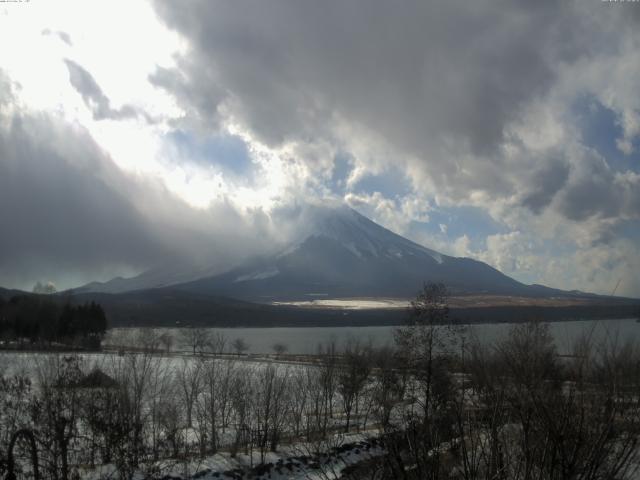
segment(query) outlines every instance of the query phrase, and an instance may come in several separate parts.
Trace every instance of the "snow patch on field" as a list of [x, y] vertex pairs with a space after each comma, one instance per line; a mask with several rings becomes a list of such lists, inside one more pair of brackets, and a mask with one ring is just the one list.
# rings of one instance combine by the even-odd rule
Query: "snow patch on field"
[[254, 272], [237, 277], [234, 281], [234, 283], [253, 280], [261, 280], [273, 277], [280, 273], [277, 268], [273, 268], [266, 270], [262, 271]]
[[369, 309], [385, 309], [408, 308], [409, 302], [403, 299], [314, 299], [316, 300], [304, 301], [278, 302], [272, 302], [276, 305], [289, 305], [312, 308], [332, 308], [356, 310]]
[[[368, 439], [362, 434], [341, 435], [336, 446], [321, 454], [308, 455], [317, 445], [298, 443], [276, 452], [265, 452], [264, 463], [259, 462], [259, 453], [254, 451], [249, 454], [239, 453], [233, 457], [227, 452], [221, 452], [201, 460], [185, 461], [168, 461], [160, 462], [156, 465], [162, 473], [155, 478], [175, 480], [299, 480], [325, 480], [341, 478], [343, 470], [347, 467], [383, 455], [384, 451], [379, 441], [375, 439]], [[81, 473], [82, 480], [102, 480], [106, 478], [117, 478], [115, 465], [104, 465], [94, 469], [88, 469]], [[138, 472], [134, 478], [145, 478], [142, 472]]]

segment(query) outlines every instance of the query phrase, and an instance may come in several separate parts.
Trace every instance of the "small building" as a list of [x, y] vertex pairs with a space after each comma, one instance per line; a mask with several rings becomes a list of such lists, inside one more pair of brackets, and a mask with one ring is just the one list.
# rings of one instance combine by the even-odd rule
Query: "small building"
[[111, 377], [98, 368], [95, 368], [88, 374], [84, 376], [74, 385], [76, 388], [87, 389], [114, 389], [119, 387], [119, 383]]

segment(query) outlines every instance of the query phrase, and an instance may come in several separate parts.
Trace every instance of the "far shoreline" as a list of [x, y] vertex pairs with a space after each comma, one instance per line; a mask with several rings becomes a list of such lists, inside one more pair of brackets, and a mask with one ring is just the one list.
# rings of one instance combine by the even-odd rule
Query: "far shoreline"
[[[369, 310], [364, 309], [315, 308], [291, 307], [302, 311], [298, 322], [290, 320], [262, 322], [258, 319], [247, 322], [240, 321], [233, 323], [216, 319], [209, 321], [202, 319], [198, 321], [162, 322], [146, 322], [123, 324], [111, 323], [107, 329], [120, 328], [191, 328], [195, 327], [214, 328], [339, 328], [399, 326], [407, 324], [409, 319], [408, 309], [394, 308], [385, 309], [381, 308]], [[637, 319], [638, 305], [590, 305], [588, 306], [553, 307], [526, 306], [520, 307], [508, 306], [459, 308], [451, 307], [450, 312], [450, 323], [465, 325], [502, 324], [521, 323], [531, 321], [538, 321], [550, 323], [587, 321], [627, 320]]]

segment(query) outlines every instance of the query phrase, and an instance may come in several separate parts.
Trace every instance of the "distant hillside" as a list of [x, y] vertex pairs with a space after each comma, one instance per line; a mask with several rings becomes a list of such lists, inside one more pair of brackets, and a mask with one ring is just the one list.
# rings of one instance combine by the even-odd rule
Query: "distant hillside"
[[[258, 304], [211, 296], [167, 288], [116, 294], [85, 293], [75, 296], [77, 302], [94, 300], [104, 306], [111, 327], [122, 326], [192, 326], [243, 327], [306, 326], [337, 326], [398, 325], [407, 321], [408, 311], [402, 308], [349, 310], [336, 308], [308, 308], [291, 306]], [[640, 308], [640, 301], [622, 300], [610, 304], [595, 302], [557, 305], [542, 304], [524, 305], [506, 302], [489, 304], [481, 307], [468, 305], [453, 298], [452, 303], [451, 318], [461, 322], [515, 322], [535, 319], [553, 321], [601, 318], [599, 319], [632, 318]]]
[[[336, 308], [309, 308], [293, 306], [261, 304], [167, 288], [142, 290], [118, 294], [90, 293], [47, 295], [47, 299], [61, 304], [69, 300], [76, 305], [93, 301], [101, 305], [105, 311], [109, 328], [118, 327], [172, 327], [193, 326], [230, 327], [319, 326], [395, 325], [404, 323], [407, 319], [408, 311], [402, 308], [352, 310]], [[609, 299], [595, 298], [575, 300], [571, 299], [539, 299], [523, 304], [526, 299], [515, 297], [464, 297], [451, 298], [451, 319], [462, 322], [515, 322], [535, 319], [551, 321], [593, 319], [634, 318], [640, 310], [640, 301], [629, 299]], [[6, 300], [15, 295], [40, 296], [35, 294], [0, 288], [0, 298]]]

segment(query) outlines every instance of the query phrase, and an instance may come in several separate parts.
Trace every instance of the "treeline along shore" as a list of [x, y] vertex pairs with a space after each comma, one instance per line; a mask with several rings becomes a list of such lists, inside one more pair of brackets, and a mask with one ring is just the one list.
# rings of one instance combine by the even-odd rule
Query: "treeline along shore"
[[99, 349], [107, 327], [107, 318], [103, 309], [100, 305], [92, 301], [80, 304], [74, 304], [69, 300], [45, 295], [17, 294], [6, 299], [0, 295], [0, 347], [7, 348], [68, 349], [69, 347], [93, 350]]
[[[288, 305], [275, 305], [246, 302], [225, 297], [197, 294], [173, 289], [152, 289], [119, 294], [91, 293], [48, 295], [38, 295], [0, 289], [0, 297], [6, 305], [12, 297], [45, 299], [56, 306], [55, 316], [60, 314], [59, 310], [67, 303], [77, 309], [84, 305], [98, 305], [103, 313], [95, 312], [95, 317], [99, 323], [103, 321], [101, 315], [105, 315], [109, 327], [169, 327], [192, 326], [227, 327], [323, 327], [400, 325], [407, 321], [407, 310], [403, 308], [355, 309], [331, 308], [310, 308]], [[553, 322], [579, 320], [637, 318], [640, 311], [640, 300], [592, 296], [585, 301], [555, 305], [537, 305], [534, 298], [530, 304], [483, 304], [475, 306], [464, 303], [459, 306], [452, 304], [450, 311], [451, 319], [459, 323], [513, 323], [535, 320]], [[46, 339], [67, 338], [71, 335], [58, 320], [46, 324], [57, 324], [59, 328], [45, 334]], [[95, 337], [101, 328], [101, 324], [87, 332], [88, 337]], [[86, 314], [78, 310], [73, 315], [78, 318]]]

